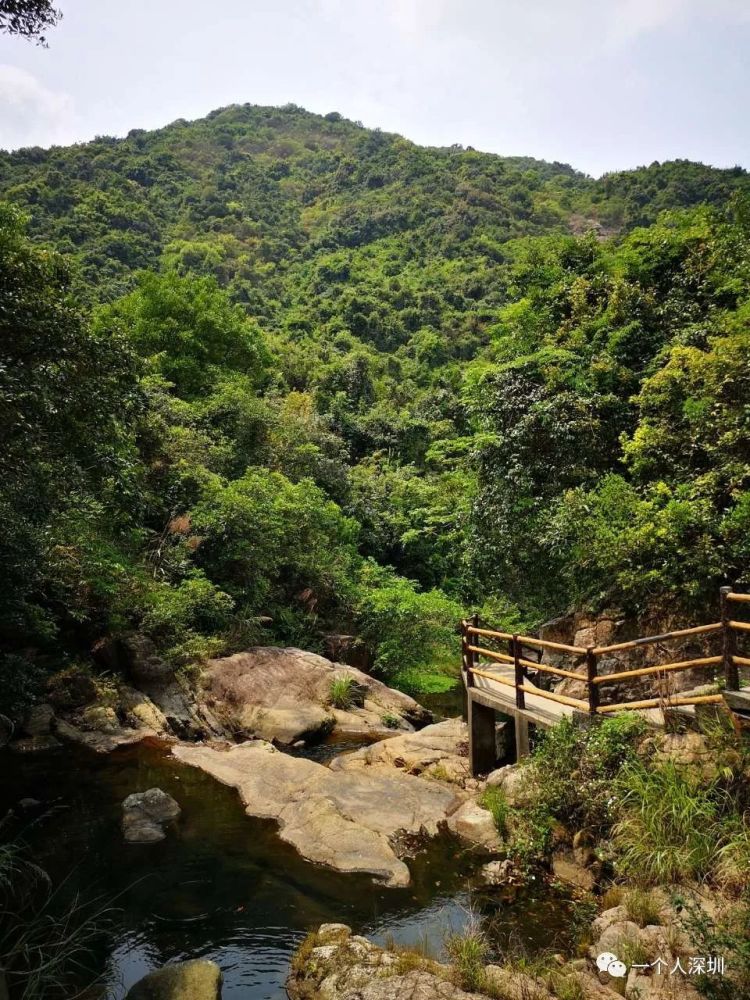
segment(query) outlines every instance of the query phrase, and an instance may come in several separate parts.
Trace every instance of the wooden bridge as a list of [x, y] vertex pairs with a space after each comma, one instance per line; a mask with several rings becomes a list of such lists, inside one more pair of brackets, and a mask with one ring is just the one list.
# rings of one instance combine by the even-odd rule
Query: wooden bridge
[[[604, 646], [581, 647], [496, 630], [482, 625], [477, 614], [462, 623], [462, 675], [466, 696], [472, 774], [486, 773], [496, 767], [496, 712], [502, 713], [513, 721], [517, 758], [529, 754], [529, 724], [548, 727], [568, 716], [584, 719], [624, 711], [641, 712], [653, 725], [663, 725], [667, 713], [695, 714], [695, 706], [724, 703], [733, 714], [736, 726], [750, 724], [750, 686], [741, 686], [740, 669], [750, 667], [750, 657], [738, 655], [738, 638], [750, 631], [750, 623], [732, 618], [733, 605], [750, 604], [750, 594], [736, 593], [729, 587], [721, 588], [721, 621]], [[599, 673], [599, 660], [621, 652], [693, 636], [715, 636], [721, 640], [720, 654], [657, 664], [614, 672]], [[707, 679], [700, 687], [674, 694], [662, 689], [657, 697], [631, 701], [610, 701], [603, 698], [603, 687], [653, 675], [663, 689], [672, 675], [685, 670], [705, 670]], [[547, 676], [582, 682], [585, 699], [561, 694], [543, 687]], [[573, 664], [565, 667], [541, 661], [546, 650], [561, 659], [570, 658]]]

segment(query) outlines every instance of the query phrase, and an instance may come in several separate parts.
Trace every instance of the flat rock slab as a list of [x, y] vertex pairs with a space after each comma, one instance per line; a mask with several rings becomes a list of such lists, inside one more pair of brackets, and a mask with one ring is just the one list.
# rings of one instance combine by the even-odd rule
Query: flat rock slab
[[427, 726], [417, 732], [395, 736], [378, 742], [353, 753], [343, 754], [331, 762], [331, 769], [348, 771], [365, 768], [396, 768], [408, 774], [429, 776], [452, 782], [463, 787], [470, 778], [468, 751], [468, 726], [460, 719], [456, 718]]
[[434, 836], [464, 799], [458, 790], [437, 782], [391, 771], [333, 771], [319, 763], [285, 754], [264, 741], [252, 741], [225, 750], [179, 743], [171, 752], [179, 760], [204, 771], [221, 782], [237, 789], [248, 815], [277, 821], [281, 839], [293, 845], [304, 858], [342, 871], [370, 873], [388, 886], [407, 886], [410, 881], [410, 872], [393, 847], [399, 834]]
[[127, 994], [126, 1000], [221, 1000], [222, 986], [222, 972], [214, 962], [203, 960], [193, 960], [169, 965], [149, 974], [135, 984]]
[[[319, 738], [335, 728], [340, 731], [382, 734], [388, 731], [384, 720], [407, 732], [432, 720], [431, 715], [411, 698], [355, 668], [297, 648], [255, 647], [231, 656], [209, 660], [202, 674], [203, 701], [213, 714], [230, 724], [229, 728], [257, 738], [290, 745], [301, 739]], [[354, 702], [344, 709], [336, 709], [330, 704], [331, 682], [338, 678], [351, 678]]]

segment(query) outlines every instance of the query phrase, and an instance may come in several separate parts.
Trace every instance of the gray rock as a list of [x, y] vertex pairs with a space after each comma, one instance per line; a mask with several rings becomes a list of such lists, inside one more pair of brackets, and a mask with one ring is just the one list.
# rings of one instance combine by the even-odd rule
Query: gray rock
[[37, 705], [30, 709], [24, 721], [22, 728], [22, 732], [25, 736], [32, 737], [44, 736], [50, 734], [55, 716], [52, 706], [45, 703]]
[[448, 817], [448, 828], [458, 836], [491, 851], [496, 851], [503, 845], [491, 813], [473, 801], [466, 801]]
[[171, 964], [149, 974], [135, 984], [127, 994], [126, 1000], [221, 1000], [223, 976], [217, 964], [206, 960], [194, 960]]
[[165, 839], [164, 826], [178, 817], [181, 811], [177, 802], [169, 795], [159, 788], [153, 788], [144, 792], [134, 793], [127, 797], [122, 804], [123, 812], [122, 827], [125, 840], [132, 843], [152, 843]]
[[590, 869], [578, 864], [573, 855], [566, 852], [553, 855], [552, 867], [555, 877], [564, 882], [589, 892], [594, 888], [595, 882], [594, 875]]
[[134, 634], [121, 639], [129, 674], [137, 681], [161, 681], [169, 679], [174, 675], [174, 668], [159, 656], [152, 641], [143, 635]]

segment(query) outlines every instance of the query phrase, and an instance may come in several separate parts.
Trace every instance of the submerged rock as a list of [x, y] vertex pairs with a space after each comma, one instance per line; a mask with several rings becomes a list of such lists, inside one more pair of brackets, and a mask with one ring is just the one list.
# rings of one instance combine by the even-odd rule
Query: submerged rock
[[149, 974], [135, 984], [127, 993], [126, 1000], [221, 1000], [223, 976], [217, 964], [206, 960], [194, 960], [174, 963]]
[[123, 812], [122, 827], [125, 840], [132, 843], [149, 843], [161, 841], [165, 838], [164, 825], [180, 816], [181, 810], [177, 802], [160, 788], [153, 788], [144, 792], [134, 793], [127, 797], [122, 804]]
[[[301, 739], [310, 740], [321, 738], [334, 729], [344, 732], [383, 734], [394, 726], [407, 731], [431, 721], [431, 715], [412, 699], [357, 669], [296, 648], [257, 647], [226, 657], [209, 660], [202, 676], [202, 700], [230, 732], [240, 732], [262, 739], [291, 745]], [[337, 708], [330, 703], [332, 681], [345, 678], [351, 681], [351, 702], [347, 707]]]
[[237, 789], [249, 815], [278, 821], [281, 839], [293, 845], [304, 858], [342, 871], [370, 873], [389, 886], [408, 886], [410, 872], [398, 855], [403, 832], [413, 836], [434, 836], [461, 802], [463, 793], [452, 787], [392, 770], [334, 771], [318, 763], [278, 751], [268, 742], [252, 741], [225, 750], [181, 744], [172, 749], [176, 759], [201, 769], [220, 781]]

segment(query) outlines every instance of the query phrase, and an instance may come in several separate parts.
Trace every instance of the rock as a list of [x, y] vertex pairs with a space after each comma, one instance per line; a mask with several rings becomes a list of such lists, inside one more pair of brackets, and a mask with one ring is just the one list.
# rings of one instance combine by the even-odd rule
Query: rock
[[597, 939], [611, 926], [616, 923], [620, 923], [629, 919], [627, 909], [624, 905], [620, 905], [602, 912], [592, 923], [592, 931]]
[[694, 769], [704, 779], [709, 781], [715, 778], [718, 773], [716, 752], [710, 750], [703, 735], [696, 732], [686, 732], [684, 733], [664, 733], [657, 736], [652, 739], [656, 761], [660, 763], [669, 761], [680, 767]]
[[287, 982], [287, 993], [291, 1000], [407, 1000], [487, 1000], [484, 996], [464, 991], [454, 984], [450, 968], [431, 960], [416, 956], [406, 972], [397, 953], [382, 949], [362, 937], [353, 935], [346, 925], [323, 925], [318, 933], [308, 940], [292, 961], [292, 971]]
[[621, 920], [612, 923], [602, 932], [596, 943], [589, 948], [589, 956], [593, 959], [602, 952], [612, 952], [619, 955], [623, 942], [638, 942], [640, 938], [638, 925], [631, 920]]
[[122, 686], [120, 690], [120, 704], [127, 720], [133, 728], [144, 728], [155, 734], [168, 733], [169, 725], [165, 715], [148, 696], [132, 687]]
[[491, 813], [473, 801], [465, 801], [448, 819], [448, 828], [458, 836], [491, 851], [495, 851], [501, 848], [502, 842]]
[[22, 732], [25, 736], [32, 737], [44, 736], [50, 734], [55, 716], [54, 711], [51, 705], [44, 703], [35, 706], [30, 710], [25, 719], [22, 728]]
[[560, 852], [553, 855], [552, 864], [552, 869], [556, 878], [585, 891], [591, 891], [595, 884], [595, 879], [591, 870], [578, 864], [572, 855], [565, 852]]
[[495, 993], [509, 1000], [547, 1000], [554, 1000], [552, 995], [541, 980], [518, 970], [512, 970], [494, 965], [488, 965], [485, 969], [485, 973]]
[[[256, 647], [232, 656], [209, 660], [202, 675], [203, 700], [214, 714], [225, 722], [229, 730], [290, 745], [301, 739], [318, 739], [335, 728], [341, 731], [382, 733], [386, 728], [382, 719], [393, 717], [398, 728], [407, 731], [431, 721], [431, 715], [412, 699], [354, 668], [296, 648]], [[350, 677], [360, 705], [353, 704], [345, 710], [333, 708], [330, 703], [331, 681], [339, 677]]]
[[153, 643], [149, 638], [139, 634], [133, 634], [122, 638], [121, 644], [124, 654], [127, 672], [137, 681], [164, 681], [174, 676], [174, 668], [159, 656]]
[[85, 708], [81, 716], [81, 724], [83, 728], [88, 730], [110, 734], [115, 733], [120, 729], [120, 724], [115, 710], [111, 707], [99, 705], [93, 705]]
[[135, 984], [127, 993], [126, 1000], [221, 1000], [223, 978], [220, 968], [214, 962], [205, 960], [194, 960], [174, 963], [149, 974]]
[[49, 700], [54, 708], [65, 711], [79, 709], [95, 701], [97, 697], [97, 689], [93, 678], [90, 673], [81, 667], [73, 666], [53, 675], [47, 683], [47, 688]]
[[510, 859], [496, 859], [484, 865], [481, 870], [482, 879], [487, 886], [492, 887], [501, 887], [518, 885], [522, 884], [525, 880], [522, 874]]
[[399, 769], [405, 773], [428, 776], [464, 787], [471, 781], [468, 757], [468, 728], [461, 719], [450, 719], [425, 727], [417, 732], [396, 736], [380, 741], [353, 753], [343, 754], [333, 760], [330, 765], [333, 770], [348, 770], [374, 767]]
[[410, 880], [409, 870], [398, 856], [399, 833], [420, 837], [435, 835], [461, 800], [457, 791], [440, 783], [390, 770], [334, 771], [316, 762], [277, 751], [269, 742], [251, 741], [223, 750], [205, 746], [176, 745], [172, 752], [178, 760], [209, 773], [218, 780], [237, 789], [249, 815], [277, 820], [281, 839], [293, 845], [307, 859], [345, 872], [368, 872], [389, 886], [406, 886]]
[[139, 742], [149, 735], [149, 731], [141, 729], [131, 729], [127, 727], [121, 727], [110, 733], [105, 733], [97, 731], [86, 731], [62, 719], [58, 719], [56, 725], [56, 733], [63, 740], [80, 744], [99, 753], [109, 752], [121, 746]]
[[30, 797], [19, 799], [18, 806], [22, 811], [27, 812], [35, 810], [41, 807], [42, 803], [38, 800]]
[[129, 795], [122, 804], [123, 811], [122, 828], [125, 840], [132, 843], [151, 843], [165, 839], [164, 825], [180, 816], [181, 811], [179, 805], [172, 797], [159, 788], [153, 788], [146, 791]]
[[515, 764], [502, 767], [490, 773], [486, 779], [486, 784], [491, 787], [496, 787], [502, 790], [509, 805], [516, 807], [522, 807], [531, 803], [534, 797], [534, 787], [532, 781], [532, 772], [529, 768]]

